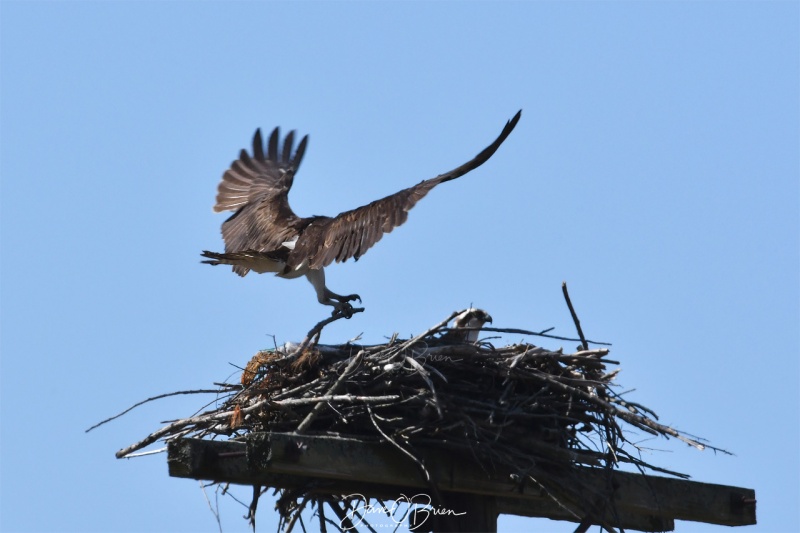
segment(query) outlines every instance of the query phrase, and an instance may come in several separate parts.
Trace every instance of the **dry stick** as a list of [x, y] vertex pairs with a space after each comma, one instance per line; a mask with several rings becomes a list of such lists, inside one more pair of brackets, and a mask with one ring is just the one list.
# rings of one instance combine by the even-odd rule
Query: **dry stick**
[[[311, 345], [312, 341], [316, 344], [323, 328], [327, 325], [342, 318], [351, 318], [344, 315], [332, 315], [332, 316], [316, 324], [308, 333], [306, 337], [292, 355], [302, 355], [303, 351]], [[365, 308], [352, 308], [352, 314], [363, 312]], [[317, 341], [313, 341], [313, 337], [317, 337]]]
[[132, 453], [127, 455], [126, 458], [131, 458], [140, 457], [162, 453], [166, 452], [168, 449], [167, 447], [163, 447], [157, 449], [139, 453]]
[[[588, 350], [588, 346], [580, 324], [580, 321], [573, 307], [568, 291], [566, 282], [562, 282], [562, 291], [570, 312], [578, 334], [581, 341], [581, 346], [584, 351]], [[616, 447], [616, 442], [612, 443], [612, 438], [611, 429], [606, 418], [607, 423], [604, 426], [606, 437], [606, 444], [608, 447], [610, 456], [606, 457], [606, 469], [612, 469], [614, 463], [611, 458], [616, 456], [613, 452]], [[591, 527], [592, 519], [594, 512], [590, 510], [576, 528], [575, 533], [585, 533]], [[605, 507], [608, 503], [608, 499], [599, 499], [592, 507]], [[611, 533], [615, 530], [604, 524], [603, 526]], [[610, 417], [609, 413], [605, 413], [604, 417]], [[601, 396], [605, 397], [601, 390]]]
[[436, 391], [432, 381], [429, 376], [427, 371], [416, 361], [410, 357], [406, 357], [405, 359], [419, 374], [428, 386], [433, 396], [434, 404], [440, 419], [443, 419], [444, 417]]
[[176, 421], [152, 433], [138, 442], [120, 450], [116, 454], [116, 458], [122, 458], [133, 452], [151, 444], [163, 436], [168, 435], [174, 431], [189, 425], [201, 423], [232, 416], [235, 411], [227, 411], [220, 413], [212, 413], [189, 418]]
[[272, 402], [271, 403], [278, 406], [293, 406], [314, 403], [321, 405], [326, 402], [347, 402], [351, 403], [356, 402], [373, 403], [377, 403], [385, 401], [393, 401], [401, 399], [399, 395], [369, 396], [360, 396], [349, 394], [339, 395], [328, 394], [318, 397], [308, 398], [290, 399]]
[[[307, 390], [311, 389], [322, 382], [322, 378], [317, 378], [312, 381], [303, 384], [291, 389], [285, 389], [278, 393], [272, 396], [272, 400], [278, 400], [285, 397], [291, 397], [297, 395], [301, 393], [305, 393]], [[254, 384], [256, 383], [254, 380]]]
[[[514, 328], [496, 328], [483, 326], [481, 329], [483, 331], [527, 335], [531, 335], [565, 341], [580, 341], [580, 339], [574, 339], [574, 338], [551, 335], [541, 332], [535, 332], [527, 330]], [[610, 346], [611, 343], [590, 340], [586, 340], [587, 343], [598, 345]], [[546, 332], [552, 330], [550, 327]]]
[[[634, 465], [640, 472], [644, 474], [644, 467], [655, 472], [659, 472], [683, 479], [691, 479], [690, 475], [655, 466], [648, 463], [639, 458], [635, 457], [628, 452], [622, 449], [617, 451], [620, 455], [620, 462], [623, 462]], [[639, 449], [637, 445], [632, 444], [635, 448]]]
[[[234, 410], [222, 412], [214, 412], [207, 414], [176, 421], [152, 433], [147, 437], [136, 443], [117, 452], [116, 457], [121, 458], [152, 443], [176, 429], [193, 424], [222, 419], [234, 415]], [[310, 330], [308, 335], [294, 353], [299, 355], [309, 345], [314, 336], [319, 334], [324, 326], [343, 317], [343, 315], [331, 317], [319, 323]], [[262, 400], [241, 410], [242, 414], [250, 412], [266, 404], [268, 400]], [[309, 424], [322, 408], [323, 403], [318, 403], [306, 419]], [[340, 382], [349, 372], [350, 365], [344, 374], [329, 392], [331, 394]], [[162, 397], [182, 393], [171, 393]], [[363, 353], [361, 352], [355, 357], [357, 358]], [[157, 397], [139, 403], [144, 403]], [[195, 391], [186, 391], [186, 393]], [[327, 400], [318, 400], [322, 402]], [[279, 402], [274, 402], [279, 405]]]
[[382, 430], [375, 419], [375, 417], [371, 407], [367, 404], [367, 409], [372, 422], [377, 431], [391, 444], [412, 460], [419, 468], [425, 479], [426, 483], [428, 483], [433, 493], [434, 498], [439, 502], [443, 501], [436, 485], [433, 481], [428, 470], [420, 460], [410, 452], [403, 447]]
[[[340, 508], [338, 502], [330, 501], [332, 502], [328, 502], [329, 506], [334, 510], [334, 512], [340, 520], [341, 525], [344, 526], [344, 531], [356, 531], [355, 526], [342, 508]], [[340, 531], [343, 531], [341, 527], [340, 526]]]
[[404, 448], [387, 434], [380, 427], [377, 422], [374, 414], [370, 406], [368, 404], [367, 409], [372, 423], [376, 429], [384, 438], [388, 442], [394, 446], [418, 465], [424, 476], [426, 482], [431, 483], [431, 478], [429, 472], [422, 462], [410, 452]]
[[325, 516], [324, 511], [324, 501], [319, 498], [316, 499], [318, 518], [319, 516], [320, 528], [320, 533], [327, 533], [327, 529]]
[[453, 318], [460, 314], [460, 311], [454, 311], [448, 318], [435, 325], [424, 332], [401, 344], [393, 350], [385, 358], [389, 359], [406, 349], [412, 346], [421, 340], [435, 333], [446, 326]]
[[574, 393], [588, 401], [596, 404], [601, 407], [608, 413], [618, 417], [636, 427], [654, 435], [667, 435], [678, 439], [700, 450], [702, 450], [708, 447], [723, 453], [730, 454], [730, 452], [705, 445], [687, 437], [679, 432], [670, 427], [655, 422], [644, 416], [626, 411], [622, 410], [612, 402], [604, 400], [580, 389], [564, 384], [540, 372], [531, 372], [529, 375], [537, 380], [546, 382], [561, 390]]
[[211, 503], [209, 499], [202, 481], [199, 481], [200, 488], [208, 505], [210, 510], [214, 516], [217, 522], [220, 533], [224, 532], [223, 531], [219, 513], [218, 504], [216, 511]]
[[[588, 515], [584, 520], [580, 522], [574, 533], [586, 533], [592, 525], [592, 519], [593, 515]], [[606, 530], [609, 533], [616, 533], [616, 529], [609, 525], [608, 525], [606, 521], [602, 521], [601, 528]]]
[[285, 529], [286, 533], [291, 533], [295, 524], [303, 511], [309, 500], [308, 496], [301, 501], [301, 502], [294, 511]]
[[260, 498], [261, 488], [259, 485], [253, 485], [253, 497], [248, 509], [248, 513], [246, 516], [252, 528], [254, 533], [256, 524], [255, 521], [255, 516], [259, 499]]
[[201, 389], [197, 390], [181, 391], [158, 395], [139, 402], [135, 404], [118, 414], [102, 421], [84, 431], [87, 433], [98, 427], [124, 415], [137, 407], [154, 400], [162, 399], [170, 396], [191, 394], [212, 393], [220, 393], [225, 391], [218, 389]]
[[[581, 328], [581, 323], [569, 297], [569, 293], [567, 290], [567, 283], [566, 281], [561, 284], [561, 290], [562, 290], [575, 326], [578, 331], [578, 335], [581, 339], [581, 345], [584, 350], [588, 350], [589, 346], [586, 341]], [[616, 460], [616, 455], [613, 450], [617, 449], [616, 436], [612, 432], [608, 421], [604, 426], [606, 437], [606, 445], [609, 451], [609, 456], [606, 460], [606, 466], [609, 472]], [[590, 511], [577, 528], [574, 533], [585, 533], [591, 526], [591, 517], [592, 513]], [[677, 438], [695, 446], [702, 450], [702, 445], [695, 441], [690, 442], [682, 437], [677, 431], [661, 426], [658, 429], [665, 433], [673, 433]], [[630, 424], [629, 415], [618, 408], [614, 408], [615, 414], [607, 411], [603, 414], [607, 421], [614, 415], [618, 416]], [[610, 501], [606, 498], [604, 502], [598, 498], [595, 507], [605, 507]], [[651, 422], [646, 418], [642, 417], [638, 417], [645, 425], [653, 427], [646, 422]], [[615, 531], [605, 524], [602, 525], [609, 531]], [[605, 391], [601, 390], [601, 397], [606, 398]], [[664, 431], [668, 429], [672, 431]]]
[[435, 366], [427, 364], [423, 364], [423, 368], [437, 375], [444, 383], [448, 384], [449, 382], [445, 375], [440, 372]]
[[588, 350], [588, 345], [584, 335], [581, 327], [580, 322], [574, 309], [569, 296], [566, 282], [562, 282], [562, 291], [578, 333], [581, 343], [583, 350]]
[[[132, 452], [149, 445], [156, 441], [164, 435], [169, 435], [174, 431], [186, 426], [227, 419], [234, 415], [234, 410], [219, 412], [213, 412], [176, 421], [152, 433], [140, 441], [121, 450], [116, 453], [116, 458], [121, 458], [125, 457]], [[240, 410], [242, 415], [253, 411], [267, 404], [269, 401], [265, 399]]]
[[[342, 374], [330, 388], [327, 395], [332, 396], [342, 385], [352, 371], [359, 366], [363, 359], [364, 351], [362, 350], [357, 353], [352, 359]], [[301, 433], [307, 430], [310, 425], [323, 409], [326, 404], [321, 402], [316, 405], [296, 429], [294, 433]]]

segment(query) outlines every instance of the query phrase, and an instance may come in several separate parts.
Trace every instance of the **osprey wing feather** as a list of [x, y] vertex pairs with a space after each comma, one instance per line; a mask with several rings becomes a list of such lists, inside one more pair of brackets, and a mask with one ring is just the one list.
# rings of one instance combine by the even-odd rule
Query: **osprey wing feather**
[[309, 268], [317, 269], [330, 265], [333, 261], [342, 262], [352, 258], [357, 259], [380, 240], [384, 234], [403, 224], [407, 219], [409, 211], [438, 184], [458, 178], [480, 166], [490, 158], [513, 130], [521, 115], [521, 110], [507, 123], [496, 140], [471, 160], [457, 168], [359, 208], [344, 212], [333, 218], [325, 218], [311, 224], [305, 231], [289, 258], [290, 264], [297, 264], [307, 260]]
[[270, 136], [268, 150], [265, 155], [260, 128], [256, 130], [253, 140], [253, 157], [250, 157], [246, 150], [241, 150], [239, 159], [233, 162], [230, 167], [224, 174], [219, 186], [214, 211], [236, 210], [249, 203], [268, 197], [273, 197], [282, 193], [285, 195], [288, 190], [283, 190], [286, 173], [295, 174], [302, 160], [308, 140], [308, 135], [302, 139], [294, 155], [291, 154], [295, 131], [291, 131], [285, 138], [282, 153], [278, 151], [279, 137], [279, 128], [275, 128]]
[[[226, 210], [236, 210], [234, 214], [222, 224], [222, 231], [226, 252], [272, 252], [279, 249], [282, 243], [298, 237], [297, 225], [301, 219], [294, 214], [288, 203], [288, 192], [291, 187], [294, 176], [303, 158], [308, 138], [304, 136], [293, 155], [294, 131], [289, 132], [284, 141], [282, 150], [279, 150], [279, 129], [275, 128], [269, 137], [266, 154], [260, 129], [256, 130], [253, 140], [253, 157], [242, 149], [239, 157], [224, 174], [219, 186], [214, 210], [218, 212]], [[233, 270], [242, 276], [250, 269], [237, 264]]]
[[218, 188], [214, 211], [232, 210], [236, 212], [221, 225], [226, 253], [204, 251], [205, 263], [231, 265], [236, 273], [243, 276], [250, 270], [273, 273], [284, 278], [306, 276], [315, 288], [319, 303], [334, 306], [334, 312], [349, 317], [353, 311], [350, 301], [360, 299], [356, 294], [344, 296], [332, 292], [325, 286], [324, 267], [332, 263], [360, 257], [386, 234], [406, 222], [409, 211], [438, 184], [458, 178], [480, 166], [490, 158], [513, 130], [522, 114], [520, 110], [505, 126], [495, 141], [472, 159], [459, 167], [361, 207], [341, 213], [335, 217], [298, 217], [289, 206], [288, 193], [307, 146], [307, 136], [303, 137], [293, 154], [294, 131], [289, 133], [281, 146], [278, 127], [272, 132], [265, 147], [259, 129], [254, 135], [252, 157], [244, 149], [224, 174]]

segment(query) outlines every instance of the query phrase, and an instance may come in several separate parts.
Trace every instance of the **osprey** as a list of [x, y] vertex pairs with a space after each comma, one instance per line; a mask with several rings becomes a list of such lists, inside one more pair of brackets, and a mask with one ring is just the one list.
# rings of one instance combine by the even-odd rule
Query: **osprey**
[[203, 251], [202, 256], [209, 258], [202, 263], [232, 265], [234, 272], [243, 277], [251, 270], [258, 273], [270, 272], [287, 279], [304, 276], [313, 284], [319, 303], [335, 307], [332, 315], [352, 316], [353, 308], [349, 302], [362, 299], [356, 294], [341, 296], [326, 288], [324, 268], [334, 262], [342, 262], [351, 258], [358, 259], [387, 233], [404, 223], [411, 208], [438, 184], [458, 178], [486, 162], [514, 129], [521, 115], [520, 110], [505, 126], [496, 140], [470, 161], [450, 171], [363, 206], [332, 217], [323, 216], [299, 217], [289, 207], [288, 194], [306, 149], [308, 136], [304, 136], [294, 151], [293, 147], [295, 131], [288, 132], [281, 146], [278, 127], [273, 130], [265, 148], [259, 128], [255, 131], [252, 156], [242, 149], [239, 157], [224, 174], [218, 188], [214, 212], [235, 211], [222, 225], [222, 233], [225, 243], [225, 253]]
[[452, 327], [442, 338], [449, 342], [473, 344], [477, 342], [482, 328], [487, 323], [492, 323], [492, 318], [485, 310], [474, 308], [470, 308], [461, 312], [454, 318]]

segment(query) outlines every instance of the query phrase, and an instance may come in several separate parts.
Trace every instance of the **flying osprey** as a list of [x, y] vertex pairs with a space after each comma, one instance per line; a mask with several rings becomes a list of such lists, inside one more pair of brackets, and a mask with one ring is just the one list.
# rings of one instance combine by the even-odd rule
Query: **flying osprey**
[[497, 139], [470, 161], [448, 172], [361, 207], [341, 213], [333, 218], [324, 216], [298, 217], [288, 204], [288, 194], [306, 149], [308, 136], [303, 137], [293, 154], [294, 131], [289, 132], [280, 147], [279, 129], [275, 128], [270, 136], [265, 150], [260, 129], [255, 131], [252, 156], [242, 149], [239, 157], [224, 174], [219, 186], [214, 211], [236, 211], [222, 225], [222, 233], [225, 243], [225, 254], [205, 251], [201, 254], [208, 259], [203, 263], [232, 265], [234, 272], [244, 277], [250, 270], [259, 273], [271, 272], [288, 279], [304, 276], [313, 284], [319, 303], [334, 307], [333, 315], [351, 316], [353, 308], [349, 302], [361, 298], [356, 294], [341, 296], [326, 288], [324, 268], [334, 261], [341, 262], [351, 258], [358, 259], [387, 233], [404, 223], [411, 208], [438, 184], [455, 179], [478, 167], [489, 159], [513, 130], [521, 115], [520, 110], [505, 126]]

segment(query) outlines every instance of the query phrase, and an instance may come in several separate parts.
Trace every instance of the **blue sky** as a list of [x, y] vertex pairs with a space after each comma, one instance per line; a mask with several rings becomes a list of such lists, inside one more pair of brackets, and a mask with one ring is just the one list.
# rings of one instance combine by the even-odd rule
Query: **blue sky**
[[[222, 250], [219, 226], [226, 216], [211, 213], [218, 179], [258, 127], [310, 134], [309, 148], [289, 199], [298, 215], [337, 214], [448, 170], [477, 154], [521, 107], [524, 114], [515, 132], [485, 166], [434, 191], [412, 211], [408, 221], [359, 260], [328, 269], [328, 287], [340, 293], [359, 292], [368, 311], [326, 329], [321, 342], [341, 343], [363, 332], [364, 341], [417, 333], [471, 303], [490, 311], [497, 326], [574, 333], [559, 285], [566, 281], [588, 337], [611, 342], [622, 369], [618, 382], [668, 423], [736, 453], [734, 458], [695, 451], [673, 441], [653, 440], [651, 462], [691, 474], [695, 480], [756, 488], [759, 525], [746, 531], [798, 531], [800, 306], [799, 121], [800, 9], [797, 2], [373, 2], [4, 2], [0, 6], [0, 178], [2, 183], [0, 529], [8, 531], [213, 531], [217, 526], [197, 482], [168, 478], [164, 455], [119, 462], [113, 453], [159, 427], [161, 421], [190, 415], [204, 404], [200, 397], [180, 397], [145, 406], [87, 435], [84, 429], [142, 399], [226, 379], [258, 349], [301, 337], [329, 312], [317, 304], [310, 284], [261, 276], [240, 277], [199, 263], [201, 249]], [[500, 530], [572, 531], [567, 523], [500, 517]], [[225, 531], [247, 531], [243, 508], [228, 498], [219, 502]], [[274, 531], [271, 503], [261, 502], [260, 531]], [[722, 527], [678, 522], [678, 531], [722, 531]]]

